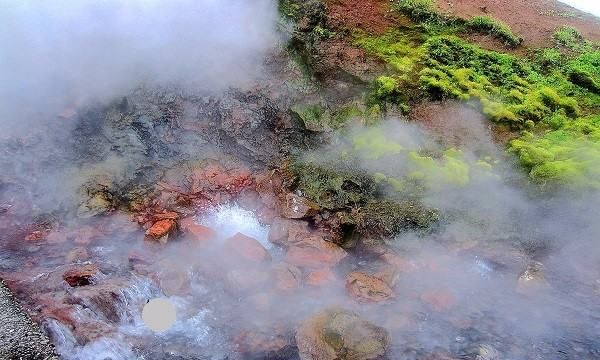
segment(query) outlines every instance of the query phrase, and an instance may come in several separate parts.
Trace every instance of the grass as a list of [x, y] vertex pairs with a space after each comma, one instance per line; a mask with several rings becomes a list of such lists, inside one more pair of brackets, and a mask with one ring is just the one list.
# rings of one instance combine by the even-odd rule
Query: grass
[[465, 23], [466, 28], [485, 33], [501, 41], [506, 45], [512, 47], [518, 47], [522, 42], [522, 38], [515, 35], [507, 24], [488, 16], [475, 16]]
[[440, 20], [440, 17], [436, 9], [434, 0], [397, 0], [394, 5], [394, 8], [410, 17], [412, 20], [420, 22], [436, 22]]

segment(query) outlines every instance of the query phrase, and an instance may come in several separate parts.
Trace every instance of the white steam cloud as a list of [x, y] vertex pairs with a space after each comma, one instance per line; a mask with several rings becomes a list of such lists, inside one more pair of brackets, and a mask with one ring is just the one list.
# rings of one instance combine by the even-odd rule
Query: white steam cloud
[[142, 84], [155, 85], [178, 84], [204, 90], [217, 90], [240, 85], [255, 77], [264, 53], [275, 44], [276, 7], [272, 0], [112, 0], [96, 1], [88, 0], [72, 1], [68, 0], [24, 1], [0, 0], [0, 22], [3, 26], [0, 35], [0, 110], [0, 126], [5, 132], [26, 121], [38, 121], [70, 107], [85, 105], [89, 102], [111, 100]]

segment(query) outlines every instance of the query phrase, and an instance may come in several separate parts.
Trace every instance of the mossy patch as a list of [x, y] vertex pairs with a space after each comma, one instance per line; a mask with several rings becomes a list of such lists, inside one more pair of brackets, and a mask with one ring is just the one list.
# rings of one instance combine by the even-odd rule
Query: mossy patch
[[466, 28], [487, 34], [501, 41], [506, 45], [512, 47], [517, 47], [522, 43], [523, 39], [513, 33], [510, 27], [506, 24], [489, 16], [475, 16], [467, 21], [465, 24]]
[[360, 208], [357, 217], [357, 230], [365, 236], [386, 237], [391, 237], [404, 231], [418, 229], [426, 229], [431, 227], [435, 222], [439, 220], [439, 214], [435, 209], [428, 208], [417, 202], [409, 201], [375, 200], [371, 200], [364, 206]]

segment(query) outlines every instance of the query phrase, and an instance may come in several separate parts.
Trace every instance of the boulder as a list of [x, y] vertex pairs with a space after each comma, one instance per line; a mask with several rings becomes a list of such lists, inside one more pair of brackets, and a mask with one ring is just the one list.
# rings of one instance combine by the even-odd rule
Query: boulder
[[145, 233], [146, 239], [158, 240], [161, 244], [165, 244], [167, 241], [169, 236], [175, 232], [177, 228], [177, 224], [175, 220], [171, 219], [163, 219], [165, 220], [160, 220], [154, 223]]
[[225, 247], [232, 252], [244, 259], [253, 262], [261, 262], [270, 261], [271, 257], [267, 250], [255, 239], [241, 233], [237, 233], [225, 241]]
[[110, 322], [117, 323], [121, 320], [124, 314], [123, 309], [127, 303], [123, 290], [126, 284], [119, 281], [109, 281], [101, 284], [79, 288], [70, 295], [66, 302], [70, 304], [77, 304], [90, 309], [96, 314], [101, 316]]
[[309, 217], [313, 216], [317, 214], [319, 210], [318, 204], [312, 202], [307, 199], [292, 193], [288, 193], [285, 198], [285, 204], [282, 210], [282, 215], [287, 218], [292, 219], [300, 219]]
[[319, 236], [311, 236], [289, 248], [285, 258], [286, 262], [301, 268], [316, 269], [328, 268], [333, 266], [346, 257], [347, 255], [346, 251], [337, 245], [333, 243], [323, 240], [323, 238]]
[[336, 278], [335, 274], [328, 268], [325, 268], [312, 271], [306, 276], [304, 283], [309, 286], [320, 287], [325, 286], [334, 282], [335, 282]]
[[288, 291], [293, 290], [301, 286], [302, 273], [300, 269], [295, 266], [285, 263], [281, 263], [274, 266], [273, 270], [275, 275], [275, 285], [278, 290], [284, 291]]
[[301, 324], [296, 334], [296, 342], [301, 360], [339, 360], [344, 359], [361, 360], [382, 359], [387, 351], [390, 340], [386, 330], [373, 324], [348, 310], [335, 308], [322, 311], [310, 317]]
[[355, 300], [362, 303], [376, 303], [392, 299], [394, 296], [393, 291], [387, 283], [379, 278], [360, 272], [355, 271], [348, 274], [346, 278], [346, 288], [350, 296]]
[[216, 237], [216, 232], [209, 227], [203, 225], [197, 224], [193, 218], [186, 218], [181, 221], [180, 226], [181, 230], [185, 233], [189, 235], [200, 244], [206, 244]]
[[274, 219], [270, 228], [268, 236], [268, 240], [273, 243], [281, 246], [288, 247], [300, 241], [304, 238], [310, 235], [309, 225], [308, 222], [301, 220], [292, 220], [278, 217]]
[[529, 295], [540, 291], [549, 288], [549, 284], [545, 278], [544, 269], [544, 265], [539, 262], [532, 262], [520, 273], [515, 289], [516, 292], [523, 295]]
[[97, 266], [93, 264], [88, 264], [68, 270], [63, 274], [63, 278], [71, 287], [75, 287], [89, 285], [93, 283], [95, 279], [99, 272], [99, 270]]

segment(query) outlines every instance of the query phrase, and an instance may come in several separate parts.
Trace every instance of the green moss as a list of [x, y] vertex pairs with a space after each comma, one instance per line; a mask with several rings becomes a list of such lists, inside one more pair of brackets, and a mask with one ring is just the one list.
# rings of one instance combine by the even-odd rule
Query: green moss
[[418, 202], [408, 201], [399, 202], [388, 200], [371, 200], [364, 206], [359, 209], [357, 220], [357, 230], [365, 236], [376, 237], [391, 237], [403, 231], [418, 229], [425, 229], [431, 227], [439, 218], [438, 212], [434, 209], [427, 208]]
[[320, 208], [331, 210], [349, 208], [364, 203], [369, 199], [373, 197], [375, 192], [375, 182], [369, 177], [358, 172], [337, 170], [307, 162], [297, 162], [292, 165], [291, 170], [296, 179], [296, 187], [305, 196], [319, 205]]
[[300, 12], [301, 9], [299, 4], [292, 0], [279, 0], [278, 4], [278, 8], [280, 15], [286, 18], [294, 20], [297, 20], [299, 16]]
[[485, 33], [498, 39], [508, 46], [513, 47], [517, 47], [522, 43], [522, 39], [514, 34], [508, 25], [500, 21], [487, 16], [475, 16], [465, 23], [466, 28]]
[[557, 124], [558, 130], [549, 131], [539, 135], [527, 133], [510, 143], [509, 151], [517, 154], [521, 162], [529, 171], [530, 178], [538, 183], [546, 185], [563, 185], [576, 186], [596, 189], [600, 188], [600, 116], [596, 115], [568, 121], [563, 116]]
[[588, 52], [581, 55], [576, 58], [567, 65], [567, 70], [570, 81], [596, 94], [600, 94], [600, 51], [596, 51], [592, 52]]
[[440, 17], [436, 9], [435, 0], [395, 0], [394, 7], [401, 12], [408, 16], [415, 21], [424, 22], [439, 21]]

